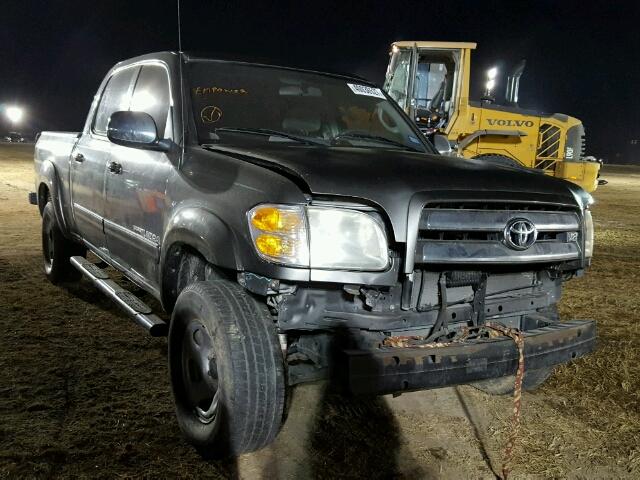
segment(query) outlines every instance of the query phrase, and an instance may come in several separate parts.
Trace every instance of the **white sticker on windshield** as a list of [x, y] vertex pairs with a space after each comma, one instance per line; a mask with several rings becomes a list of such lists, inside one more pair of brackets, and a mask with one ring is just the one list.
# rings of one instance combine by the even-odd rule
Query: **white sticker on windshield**
[[349, 87], [354, 93], [358, 95], [362, 95], [374, 97], [385, 99], [383, 92], [378, 88], [362, 85], [347, 83]]

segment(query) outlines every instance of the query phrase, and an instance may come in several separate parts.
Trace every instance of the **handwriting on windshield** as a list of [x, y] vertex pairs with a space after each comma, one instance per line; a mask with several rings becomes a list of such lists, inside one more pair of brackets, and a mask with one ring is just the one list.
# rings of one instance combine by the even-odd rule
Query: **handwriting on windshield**
[[202, 87], [198, 86], [193, 88], [194, 94], [198, 96], [214, 94], [242, 95], [248, 94], [247, 90], [243, 88], [229, 88], [214, 86], [206, 87]]
[[212, 106], [207, 106], [202, 109], [200, 115], [203, 123], [214, 123], [218, 121], [222, 116], [222, 111], [218, 106], [210, 105]]

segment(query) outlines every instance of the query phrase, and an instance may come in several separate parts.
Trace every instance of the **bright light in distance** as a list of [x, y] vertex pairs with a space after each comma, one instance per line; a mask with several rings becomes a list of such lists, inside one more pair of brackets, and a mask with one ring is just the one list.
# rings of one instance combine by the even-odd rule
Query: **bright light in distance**
[[489, 80], [494, 80], [496, 77], [498, 72], [497, 67], [491, 67], [487, 72], [487, 76]]
[[492, 91], [495, 85], [495, 80], [493, 79], [491, 79], [486, 82], [486, 90], [490, 92], [491, 91]]
[[23, 117], [24, 112], [23, 109], [15, 106], [11, 106], [6, 108], [5, 113], [8, 118], [12, 123], [16, 123], [20, 122]]

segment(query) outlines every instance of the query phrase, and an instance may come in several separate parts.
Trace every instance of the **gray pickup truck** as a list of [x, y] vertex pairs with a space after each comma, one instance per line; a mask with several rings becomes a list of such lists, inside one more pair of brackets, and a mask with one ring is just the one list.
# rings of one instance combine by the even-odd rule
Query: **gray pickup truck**
[[[235, 455], [263, 447], [275, 438], [283, 420], [287, 388], [297, 384], [324, 379], [331, 386], [353, 394], [388, 394], [466, 383], [497, 395], [511, 392], [519, 355], [513, 340], [493, 334], [488, 322], [523, 332], [525, 363], [524, 389], [536, 388], [551, 374], [553, 367], [588, 353], [595, 347], [595, 322], [584, 320], [559, 322], [556, 308], [563, 282], [582, 274], [590, 262], [593, 248], [593, 225], [589, 208], [592, 198], [575, 185], [527, 170], [440, 155], [386, 93], [361, 78], [249, 63], [222, 61], [169, 52], [140, 56], [117, 64], [106, 76], [94, 98], [82, 133], [42, 132], [35, 147], [36, 191], [29, 196], [42, 213], [42, 239], [45, 275], [54, 283], [76, 281], [83, 275], [153, 335], [168, 335], [168, 360], [178, 422], [187, 439], [208, 455]], [[159, 300], [171, 319], [168, 325], [137, 297], [108, 277], [108, 265]]]

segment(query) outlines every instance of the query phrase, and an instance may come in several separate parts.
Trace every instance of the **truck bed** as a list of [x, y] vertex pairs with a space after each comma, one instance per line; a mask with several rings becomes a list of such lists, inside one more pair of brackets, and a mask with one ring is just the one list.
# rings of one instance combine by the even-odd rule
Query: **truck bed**
[[[59, 181], [62, 192], [69, 192], [69, 159], [74, 146], [78, 139], [79, 132], [63, 132], [45, 131], [39, 136], [35, 146], [34, 159], [36, 193], [38, 191], [38, 187], [44, 179], [42, 175], [43, 167], [43, 163], [50, 162], [55, 166], [55, 171]], [[64, 194], [61, 199], [63, 204], [67, 201]], [[68, 209], [67, 204], [63, 208]]]

